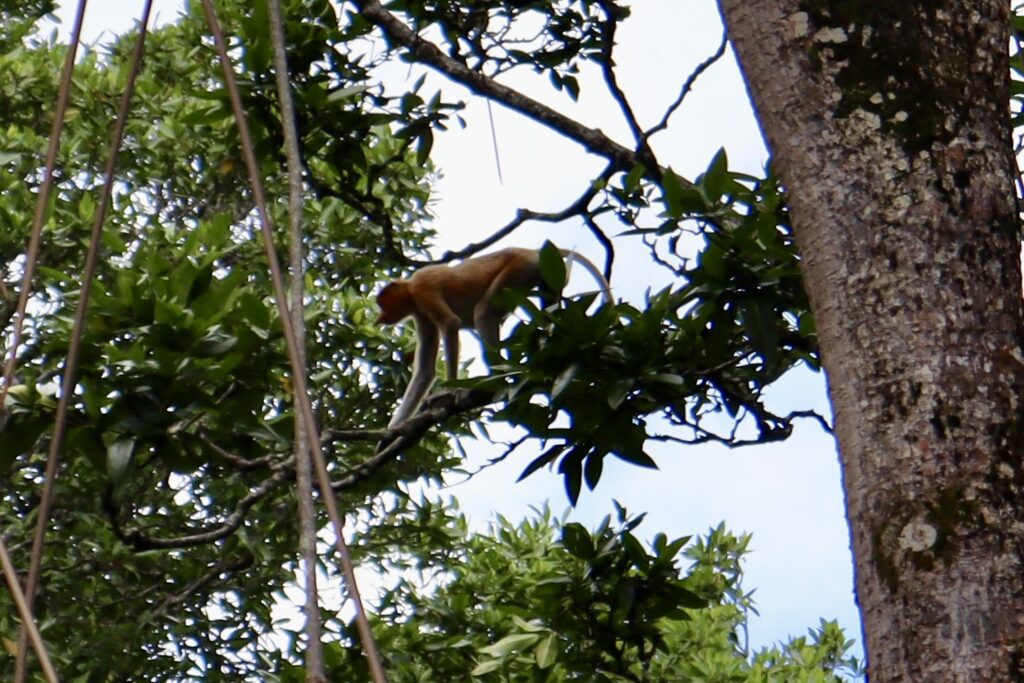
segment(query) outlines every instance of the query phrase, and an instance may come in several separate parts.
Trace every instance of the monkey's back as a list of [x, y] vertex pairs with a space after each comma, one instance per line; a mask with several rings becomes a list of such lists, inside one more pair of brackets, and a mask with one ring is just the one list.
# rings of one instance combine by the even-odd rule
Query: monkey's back
[[417, 295], [428, 294], [432, 296], [440, 295], [448, 306], [460, 319], [463, 327], [472, 327], [475, 305], [488, 294], [488, 291], [497, 280], [501, 288], [536, 288], [540, 283], [539, 258], [536, 250], [515, 247], [511, 247], [468, 259], [456, 265], [437, 265], [427, 266], [415, 272], [409, 280]]

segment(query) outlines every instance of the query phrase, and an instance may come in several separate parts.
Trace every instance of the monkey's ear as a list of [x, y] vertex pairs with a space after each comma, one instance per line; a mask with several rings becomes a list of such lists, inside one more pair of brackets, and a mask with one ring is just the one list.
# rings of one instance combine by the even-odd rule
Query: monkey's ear
[[539, 251], [539, 266], [542, 279], [546, 287], [553, 293], [561, 293], [565, 286], [567, 277], [566, 266], [559, 249], [548, 240]]

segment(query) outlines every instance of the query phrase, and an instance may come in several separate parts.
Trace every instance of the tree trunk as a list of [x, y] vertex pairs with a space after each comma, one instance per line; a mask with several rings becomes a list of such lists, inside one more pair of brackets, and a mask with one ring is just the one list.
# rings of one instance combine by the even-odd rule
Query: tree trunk
[[862, 613], [871, 681], [1004, 681], [1024, 678], [1024, 477], [1020, 398], [1024, 384], [1019, 247], [1009, 115], [1008, 4], [1005, 0], [840, 3], [821, 0], [719, 0], [772, 156], [786, 187], [818, 331], [836, 423], [856, 568], [856, 591]]

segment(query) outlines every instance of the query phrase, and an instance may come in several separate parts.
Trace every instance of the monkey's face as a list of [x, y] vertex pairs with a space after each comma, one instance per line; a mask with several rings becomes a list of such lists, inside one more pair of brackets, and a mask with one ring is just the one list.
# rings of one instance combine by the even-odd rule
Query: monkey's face
[[406, 283], [401, 281], [397, 281], [388, 284], [381, 290], [377, 297], [377, 303], [380, 310], [377, 320], [377, 324], [395, 324], [411, 314], [412, 310], [411, 294]]

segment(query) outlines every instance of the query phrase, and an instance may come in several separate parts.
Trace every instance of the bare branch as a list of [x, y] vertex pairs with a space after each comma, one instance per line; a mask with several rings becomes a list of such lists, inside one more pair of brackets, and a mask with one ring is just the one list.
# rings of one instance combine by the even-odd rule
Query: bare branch
[[306, 370], [298, 357], [296, 335], [289, 312], [282, 274], [274, 241], [274, 236], [266, 206], [263, 185], [253, 143], [232, 64], [228, 55], [225, 38], [216, 16], [211, 0], [202, 0], [203, 10], [214, 40], [214, 44], [235, 118], [253, 198], [257, 211], [263, 244], [269, 263], [274, 294], [288, 353], [297, 412], [301, 415], [308, 437], [309, 449], [320, 486], [322, 500], [335, 533], [334, 543], [348, 595], [355, 612], [355, 622], [359, 636], [374, 683], [386, 683], [388, 679], [383, 666], [382, 658], [366, 614], [349, 549], [344, 537], [344, 522], [333, 495], [310, 398]]
[[670, 106], [659, 123], [644, 133], [643, 137], [645, 141], [656, 133], [667, 128], [668, 122], [671, 117], [680, 106], [698, 78], [723, 56], [728, 42], [727, 34], [723, 32], [720, 44], [713, 54], [697, 66], [684, 83], [677, 98]]
[[[282, 125], [289, 183], [289, 280], [290, 312], [295, 333], [295, 356], [305, 372], [306, 366], [303, 242], [302, 226], [303, 200], [302, 162], [288, 68], [282, 12], [280, 0], [267, 0], [276, 84], [282, 119]], [[317, 523], [313, 489], [313, 476], [308, 434], [301, 414], [297, 410], [294, 419], [294, 451], [296, 479], [296, 493], [299, 523], [298, 542], [303, 571], [305, 632], [307, 637], [304, 658], [308, 683], [323, 683], [327, 682], [322, 640], [322, 625], [319, 607], [316, 572], [317, 560]]]
[[182, 548], [205, 544], [220, 540], [229, 536], [238, 530], [252, 507], [280, 485], [291, 477], [294, 459], [290, 458], [275, 469], [274, 473], [262, 482], [236, 503], [235, 507], [220, 525], [190, 534], [168, 538], [159, 538], [147, 535], [139, 530], [123, 530], [117, 517], [117, 508], [109, 494], [104, 497], [104, 507], [116, 537], [137, 551], [155, 549]]
[[497, 398], [494, 392], [476, 389], [462, 389], [434, 394], [426, 399], [422, 408], [407, 420], [390, 429], [372, 430], [331, 431], [329, 435], [334, 441], [376, 439], [386, 445], [369, 459], [353, 467], [345, 476], [332, 482], [332, 488], [336, 491], [352, 487], [363, 481], [415, 444], [434, 426], [455, 415], [486, 406]]
[[[494, 244], [513, 232], [526, 222], [532, 220], [555, 223], [563, 221], [574, 216], [587, 216], [588, 206], [598, 192], [598, 182], [591, 183], [583, 193], [567, 207], [558, 212], [539, 212], [521, 208], [514, 219], [498, 230], [483, 240], [469, 244], [458, 250], [445, 252], [435, 263], [444, 263], [468, 257]], [[602, 173], [597, 180], [606, 180], [615, 171], [610, 164]], [[610, 243], [602, 242], [606, 249], [610, 249]]]
[[748, 404], [744, 408], [750, 416], [758, 422], [760, 433], [757, 437], [746, 439], [738, 439], [735, 434], [740, 422], [734, 423], [732, 432], [726, 436], [707, 429], [694, 422], [683, 422], [673, 419], [673, 423], [691, 430], [694, 435], [688, 438], [665, 434], [653, 434], [648, 437], [652, 440], [690, 445], [714, 443], [733, 448], [760, 445], [784, 440], [791, 435], [794, 420], [798, 418], [812, 419], [818, 423], [827, 434], [834, 434], [833, 428], [825, 418], [813, 410], [793, 411], [784, 416], [775, 415], [761, 408]]
[[613, 52], [615, 45], [615, 35], [619, 21], [622, 17], [625, 10], [615, 4], [614, 0], [599, 0], [600, 5], [605, 14], [606, 18], [602, 25], [604, 43], [602, 47], [600, 63], [603, 76], [608, 88], [623, 114], [630, 128], [636, 143], [643, 146], [644, 152], [654, 158], [650, 149], [646, 147], [646, 141], [636, 116], [625, 95], [618, 83], [614, 68]]
[[[141, 67], [152, 4], [152, 0], [147, 0], [144, 6], [126, 81], [119, 104], [108, 155], [90, 234], [81, 280], [79, 299], [74, 316], [61, 386], [61, 393], [56, 412], [41, 494], [24, 590], [27, 612], [31, 612], [41, 576], [42, 557], [50, 510], [55, 497], [55, 480], [59, 470], [67, 427], [68, 406], [75, 391], [86, 314], [99, 258], [99, 248], [102, 231], [111, 200], [118, 158], [138, 73]], [[27, 679], [28, 632], [23, 626], [20, 633], [13, 681], [21, 683]], [[9, 385], [17, 352], [17, 341], [15, 337], [8, 363], [5, 367], [4, 396]], [[62, 81], [62, 91], [69, 87], [72, 60], [69, 55], [65, 73], [67, 82]], [[27, 269], [21, 295], [27, 296], [30, 274]], [[79, 13], [75, 21], [80, 23], [85, 1], [79, 3]], [[25, 315], [21, 315], [15, 325], [20, 325]], [[56, 150], [56, 141], [51, 141], [51, 149]]]
[[785, 418], [787, 420], [791, 420], [797, 418], [804, 418], [811, 419], [817, 422], [825, 432], [831, 435], [835, 434], [833, 427], [825, 417], [813, 410], [804, 410], [800, 411], [794, 411], [788, 414]]
[[216, 581], [223, 574], [232, 574], [246, 570], [254, 564], [254, 558], [251, 553], [247, 553], [238, 559], [223, 559], [218, 562], [205, 573], [188, 584], [181, 590], [175, 593], [167, 595], [163, 601], [153, 610], [153, 615], [161, 615], [166, 613], [168, 609], [181, 603], [197, 592]]
[[256, 458], [246, 458], [230, 452], [225, 449], [211, 440], [209, 435], [204, 429], [200, 429], [197, 435], [204, 444], [220, 457], [232, 465], [233, 468], [239, 471], [250, 471], [258, 469], [264, 469], [273, 466], [281, 461], [281, 456], [273, 453]]
[[629, 170], [638, 165], [643, 165], [649, 175], [660, 177], [661, 170], [656, 164], [608, 137], [600, 129], [586, 127], [575, 120], [484, 75], [445, 54], [434, 44], [423, 39], [388, 10], [377, 0], [353, 0], [362, 16], [383, 30], [390, 42], [405, 47], [416, 61], [430, 66], [479, 95], [488, 97], [580, 144], [589, 151], [609, 159], [616, 169]]
[[612, 277], [612, 267], [615, 255], [614, 246], [611, 240], [603, 230], [597, 224], [592, 214], [588, 213], [583, 216], [585, 224], [598, 241], [604, 248], [606, 256], [603, 271], [605, 279], [610, 282]]

